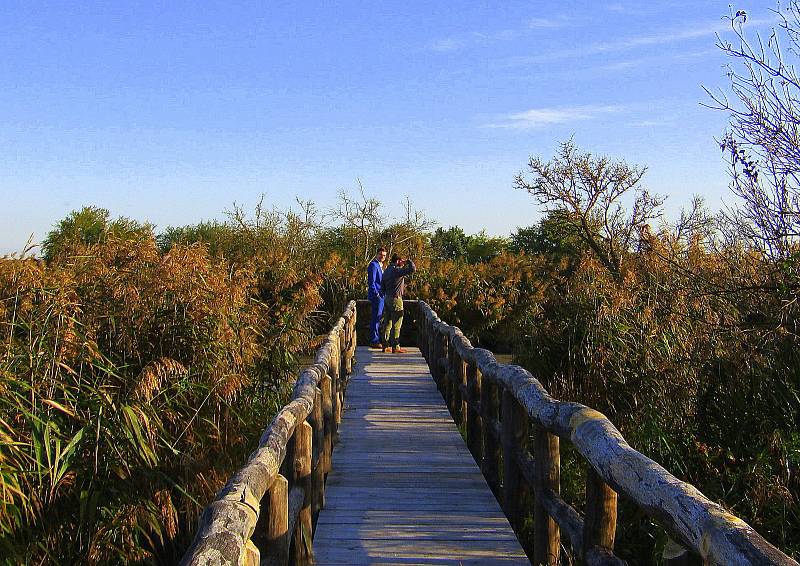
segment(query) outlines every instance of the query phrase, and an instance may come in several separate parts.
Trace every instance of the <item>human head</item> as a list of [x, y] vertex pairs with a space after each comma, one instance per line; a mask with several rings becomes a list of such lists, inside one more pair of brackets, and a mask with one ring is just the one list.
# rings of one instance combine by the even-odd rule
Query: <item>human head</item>
[[387, 250], [383, 247], [379, 247], [376, 253], [376, 258], [379, 262], [383, 263], [385, 261], [387, 254]]
[[391, 262], [393, 264], [401, 263], [402, 262], [402, 258], [397, 254], [396, 253], [392, 255]]

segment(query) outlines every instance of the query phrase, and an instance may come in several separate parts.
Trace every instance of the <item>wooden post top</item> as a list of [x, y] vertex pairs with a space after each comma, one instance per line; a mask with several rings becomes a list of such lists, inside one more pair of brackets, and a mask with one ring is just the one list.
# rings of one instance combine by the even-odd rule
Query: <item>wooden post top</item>
[[248, 542], [255, 528], [259, 512], [260, 501], [278, 477], [280, 467], [286, 455], [287, 444], [297, 426], [304, 422], [314, 408], [316, 391], [320, 382], [330, 371], [330, 365], [339, 358], [333, 352], [340, 347], [339, 334], [352, 333], [356, 315], [356, 302], [351, 300], [323, 343], [317, 351], [314, 363], [301, 372], [294, 385], [290, 402], [280, 410], [260, 438], [259, 445], [242, 468], [238, 470], [217, 495], [215, 499], [203, 512], [195, 538], [179, 564], [184, 565], [227, 564], [235, 565], [243, 564], [248, 553]]
[[669, 535], [702, 557], [705, 563], [723, 566], [744, 565], [799, 565], [795, 561], [768, 542], [746, 523], [706, 497], [695, 487], [678, 479], [657, 463], [632, 448], [612, 423], [601, 413], [578, 403], [560, 401], [552, 397], [535, 377], [520, 366], [498, 363], [491, 351], [474, 347], [459, 328], [445, 324], [424, 300], [419, 302], [420, 315], [433, 332], [446, 337], [450, 347], [456, 350], [461, 359], [478, 367], [484, 381], [490, 380], [512, 394], [534, 422], [549, 432], [572, 442], [602, 480], [635, 503], [667, 530]]

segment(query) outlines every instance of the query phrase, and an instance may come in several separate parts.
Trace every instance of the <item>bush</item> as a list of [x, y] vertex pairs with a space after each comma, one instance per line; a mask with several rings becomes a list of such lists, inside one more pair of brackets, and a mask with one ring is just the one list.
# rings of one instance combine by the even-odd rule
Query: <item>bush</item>
[[100, 207], [88, 206], [77, 211], [73, 211], [50, 232], [42, 244], [42, 253], [45, 260], [52, 261], [58, 256], [73, 251], [75, 246], [102, 243], [108, 239], [144, 241], [154, 238], [151, 224], [145, 224], [123, 217], [111, 220], [109, 211]]
[[74, 253], [56, 255], [50, 264], [28, 259], [0, 260], [0, 390], [0, 490], [5, 494], [0, 512], [0, 553], [13, 559], [68, 563], [84, 560], [94, 564], [145, 560], [175, 563], [189, 541], [200, 510], [253, 447], [269, 417], [285, 399], [297, 353], [306, 348], [312, 335], [306, 322], [319, 304], [318, 277], [295, 272], [278, 254], [254, 260], [251, 266], [232, 268], [227, 262], [210, 257], [204, 245], [174, 245], [162, 256], [152, 240], [117, 239], [106, 235], [101, 244], [65, 243]]
[[[800, 521], [797, 432], [800, 403], [797, 310], [793, 303], [787, 304], [768, 257], [740, 246], [715, 247], [698, 233], [665, 230], [656, 235], [645, 231], [637, 250], [625, 249], [619, 275], [589, 247], [566, 263], [549, 260], [542, 280], [548, 282], [532, 320], [517, 332], [516, 359], [533, 373], [557, 399], [581, 402], [607, 414], [633, 446], [744, 519], [786, 553], [796, 552]], [[622, 501], [618, 551], [631, 564], [649, 564], [665, 541], [663, 532], [638, 509]], [[563, 485], [566, 497], [580, 498], [581, 485]], [[576, 471], [565, 470], [564, 478], [576, 476]]]

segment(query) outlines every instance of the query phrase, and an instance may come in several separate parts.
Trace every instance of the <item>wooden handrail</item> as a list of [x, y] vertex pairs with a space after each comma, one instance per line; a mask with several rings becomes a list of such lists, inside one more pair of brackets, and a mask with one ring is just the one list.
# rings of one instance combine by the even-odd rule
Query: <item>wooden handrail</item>
[[[702, 558], [705, 564], [734, 565], [798, 564], [766, 541], [748, 525], [708, 499], [691, 485], [680, 481], [655, 462], [631, 448], [606, 416], [583, 405], [555, 400], [531, 374], [519, 366], [499, 364], [491, 352], [473, 346], [458, 328], [445, 324], [424, 301], [406, 301], [409, 309], [419, 309], [417, 339], [433, 375], [487, 480], [517, 528], [527, 511], [522, 505], [528, 492], [533, 494], [534, 536], [534, 564], [559, 564], [560, 532], [565, 532], [575, 552], [587, 565], [624, 565], [613, 553], [617, 493], [628, 498], [663, 525], [671, 540], [662, 563], [672, 565], [694, 563], [689, 553]], [[282, 408], [262, 435], [258, 447], [203, 512], [196, 537], [180, 564], [310, 564], [312, 559], [310, 544], [315, 516], [324, 505], [324, 477], [333, 465], [332, 446], [340, 418], [347, 373], [351, 372], [356, 343], [356, 301], [351, 301], [319, 350], [314, 363], [301, 372], [295, 384], [290, 402]], [[585, 518], [559, 496], [559, 438], [572, 443], [589, 464]], [[527, 446], [531, 431], [533, 456]]]
[[[523, 367], [498, 363], [491, 351], [473, 347], [459, 328], [445, 324], [424, 301], [419, 301], [418, 337], [421, 350], [456, 422], [466, 431], [467, 439], [490, 485], [503, 503], [510, 520], [518, 529], [525, 489], [534, 491], [534, 555], [536, 564], [559, 564], [559, 529], [567, 533], [574, 551], [586, 564], [625, 564], [613, 555], [617, 493], [631, 500], [665, 528], [669, 536], [710, 565], [798, 565], [742, 521], [711, 501], [692, 485], [679, 480], [660, 465], [632, 448], [605, 415], [581, 404], [555, 400], [535, 378]], [[586, 514], [583, 518], [559, 497], [559, 439], [571, 442], [589, 465]], [[663, 564], [687, 563], [685, 553], [676, 552], [673, 544]], [[534, 431], [534, 454], [532, 459], [527, 447], [529, 424]], [[502, 451], [503, 486], [497, 484]]]
[[[259, 445], [242, 468], [237, 471], [202, 514], [195, 538], [181, 561], [181, 565], [225, 564], [251, 566], [262, 564], [305, 564], [311, 561], [310, 543], [313, 518], [324, 505], [324, 477], [331, 467], [333, 439], [338, 426], [346, 383], [344, 376], [350, 374], [356, 345], [356, 302], [351, 300], [317, 352], [314, 363], [301, 372], [294, 386], [290, 402], [280, 410], [260, 438]], [[295, 549], [293, 555], [289, 555], [290, 547]]]

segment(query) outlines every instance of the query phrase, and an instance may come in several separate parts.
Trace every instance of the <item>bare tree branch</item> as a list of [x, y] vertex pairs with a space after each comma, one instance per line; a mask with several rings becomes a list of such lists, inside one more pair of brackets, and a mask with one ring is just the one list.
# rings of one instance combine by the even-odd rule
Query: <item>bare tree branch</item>
[[[558, 154], [551, 160], [546, 162], [538, 157], [531, 157], [528, 166], [530, 178], [523, 173], [516, 175], [514, 187], [531, 193], [538, 203], [550, 210], [562, 210], [574, 223], [581, 238], [616, 278], [622, 278], [625, 258], [636, 244], [644, 226], [661, 215], [662, 198], [647, 191], [641, 187], [641, 181], [646, 171], [645, 167], [630, 166], [623, 162], [615, 162], [606, 157], [595, 158], [589, 153], [579, 153], [573, 141], [569, 140], [561, 144]], [[632, 191], [635, 196], [631, 209], [627, 213], [620, 200]]]
[[[748, 244], [774, 260], [784, 260], [796, 255], [800, 236], [800, 81], [791, 58], [797, 58], [800, 36], [800, 0], [791, 0], [783, 10], [774, 10], [781, 18], [777, 29], [773, 29], [766, 40], [757, 34], [749, 40], [744, 31], [745, 20], [739, 12], [728, 17], [735, 37], [733, 43], [718, 38], [717, 46], [733, 60], [728, 72], [732, 97], [706, 89], [711, 101], [708, 106], [729, 113], [731, 125], [719, 144], [728, 161], [731, 178], [731, 189], [742, 201], [724, 212], [725, 230], [731, 239], [744, 239]], [[788, 50], [781, 49], [781, 42], [788, 44]]]

